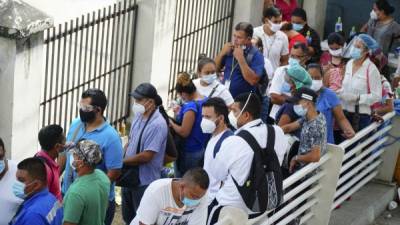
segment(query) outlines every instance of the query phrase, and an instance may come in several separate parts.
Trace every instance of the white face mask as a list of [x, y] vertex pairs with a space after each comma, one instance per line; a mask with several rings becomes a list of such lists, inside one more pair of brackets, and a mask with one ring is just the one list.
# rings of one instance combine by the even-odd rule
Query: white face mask
[[311, 89], [316, 92], [320, 90], [323, 86], [323, 84], [322, 80], [312, 80], [312, 82]]
[[201, 80], [206, 83], [208, 84], [212, 84], [217, 78], [217, 74], [215, 73], [208, 75], [202, 75]]
[[216, 127], [215, 121], [214, 123], [212, 120], [204, 118], [202, 118], [201, 124], [201, 128], [203, 132], [203, 133], [207, 134], [211, 134], [215, 131]]
[[[238, 129], [237, 121], [237, 117], [234, 115], [233, 111], [231, 111], [228, 116], [229, 121], [232, 126], [236, 129]], [[239, 116], [240, 118], [240, 115]]]
[[132, 110], [135, 115], [140, 114], [141, 114], [141, 115], [145, 113], [145, 108], [144, 106], [140, 104], [135, 102], [132, 107]]
[[370, 13], [370, 18], [373, 20], [377, 20], [378, 18], [378, 16], [374, 10], [373, 9]]
[[329, 52], [331, 56], [340, 57], [342, 56], [342, 52], [343, 48], [338, 49], [334, 50], [333, 51], [330, 47], [329, 50]]
[[271, 31], [275, 33], [281, 29], [282, 25], [281, 23], [277, 24], [273, 23], [270, 21], [269, 22]]

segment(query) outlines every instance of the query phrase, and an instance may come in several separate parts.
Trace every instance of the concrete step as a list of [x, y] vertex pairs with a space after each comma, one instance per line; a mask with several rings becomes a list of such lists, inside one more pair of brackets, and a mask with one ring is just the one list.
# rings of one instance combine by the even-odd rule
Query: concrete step
[[329, 225], [366, 225], [373, 224], [374, 220], [380, 216], [385, 210], [389, 202], [394, 199], [396, 193], [396, 189], [395, 185], [384, 184], [374, 181], [370, 182], [358, 191], [352, 196], [350, 201], [346, 201], [342, 204], [340, 208], [333, 211], [330, 220]]

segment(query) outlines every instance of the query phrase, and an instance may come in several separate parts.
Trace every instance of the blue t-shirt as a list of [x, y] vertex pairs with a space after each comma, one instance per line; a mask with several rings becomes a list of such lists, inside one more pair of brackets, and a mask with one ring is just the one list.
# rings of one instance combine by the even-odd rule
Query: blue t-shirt
[[143, 119], [142, 115], [135, 116], [135, 117], [132, 123], [130, 132], [129, 143], [127, 148], [126, 157], [130, 157], [136, 155], [136, 152], [140, 134], [143, 130], [143, 132], [140, 144], [140, 151], [146, 150], [156, 152], [156, 153], [152, 160], [145, 164], [139, 166], [139, 176], [141, 185], [147, 185], [161, 177], [161, 172], [163, 165], [166, 147], [167, 138], [168, 130], [167, 124], [164, 118], [158, 110], [156, 110], [144, 130], [143, 128], [147, 120], [148, 119]]
[[[118, 169], [122, 168], [123, 162], [123, 150], [120, 136], [114, 128], [106, 121], [100, 126], [94, 130], [90, 132], [86, 132], [85, 127], [79, 118], [76, 118], [71, 124], [69, 131], [67, 135], [67, 142], [72, 141], [77, 142], [82, 139], [91, 140], [99, 144], [102, 154], [102, 159], [101, 163], [96, 167], [106, 173], [109, 170], [114, 169]], [[62, 185], [62, 192], [64, 195], [67, 191], [70, 185], [76, 177], [76, 172], [74, 172], [70, 165], [70, 153], [66, 153], [67, 159], [64, 173], [64, 177]], [[109, 198], [110, 201], [115, 198], [115, 194], [114, 190], [115, 182], [112, 182], [110, 189], [110, 193]], [[76, 136], [75, 140], [72, 140], [76, 129], [80, 129]]]
[[177, 118], [177, 121], [181, 123], [183, 120], [184, 114], [189, 111], [193, 111], [195, 114], [195, 121], [193, 125], [192, 129], [188, 137], [185, 138], [184, 145], [184, 149], [182, 149], [186, 152], [196, 152], [201, 151], [205, 149], [206, 143], [210, 136], [211, 135], [205, 134], [203, 133], [200, 124], [201, 124], [202, 116], [202, 107], [203, 103], [208, 99], [206, 98], [203, 99], [198, 101], [190, 101], [182, 105], [182, 106]]
[[26, 199], [23, 203], [18, 213], [12, 220], [9, 224], [12, 225], [61, 225], [63, 218], [63, 211], [62, 204], [57, 200], [55, 196], [50, 193], [47, 188]]
[[[317, 110], [322, 113], [325, 117], [327, 129], [327, 142], [334, 145], [334, 137], [333, 130], [334, 120], [333, 109], [341, 104], [341, 103], [335, 92], [327, 88], [323, 88], [320, 93], [317, 99]], [[292, 103], [285, 103], [278, 112], [276, 118], [278, 122], [283, 114], [285, 114], [289, 116], [292, 122], [300, 118], [294, 111]], [[292, 133], [299, 138], [300, 136], [300, 129], [299, 129]]]
[[[225, 66], [224, 75], [224, 82], [231, 79], [229, 90], [233, 98], [234, 98], [240, 94], [249, 92], [256, 91], [256, 86], [251, 85], [245, 80], [243, 76], [239, 65], [237, 61], [234, 57], [232, 53], [230, 53], [223, 58], [222, 62], [222, 66]], [[263, 76], [264, 66], [264, 56], [257, 50], [256, 50], [252, 59], [249, 66], [260, 78]], [[250, 50], [248, 47], [244, 52], [245, 58]], [[233, 72], [232, 70], [233, 67]]]

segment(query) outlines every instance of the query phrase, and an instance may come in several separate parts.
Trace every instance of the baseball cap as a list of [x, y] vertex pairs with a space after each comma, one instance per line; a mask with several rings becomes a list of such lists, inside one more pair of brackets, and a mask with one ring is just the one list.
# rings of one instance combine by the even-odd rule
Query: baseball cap
[[157, 106], [162, 104], [162, 100], [160, 96], [158, 94], [156, 89], [152, 84], [148, 83], [143, 83], [139, 85], [138, 85], [135, 90], [129, 95], [133, 97], [133, 98], [138, 99], [148, 98], [156, 100], [155, 101]]
[[78, 155], [79, 158], [84, 160], [88, 163], [92, 165], [96, 165], [101, 162], [102, 158], [102, 154], [100, 148], [100, 147], [96, 142], [89, 140], [81, 140], [69, 151], [72, 153]]
[[289, 102], [296, 104], [302, 99], [308, 100], [314, 102], [315, 104], [318, 97], [317, 93], [311, 89], [306, 87], [302, 87], [295, 92], [294, 96], [289, 99]]

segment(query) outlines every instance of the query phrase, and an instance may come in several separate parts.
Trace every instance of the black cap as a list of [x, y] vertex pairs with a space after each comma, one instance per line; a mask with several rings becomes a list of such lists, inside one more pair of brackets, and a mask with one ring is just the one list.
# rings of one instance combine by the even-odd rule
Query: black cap
[[130, 95], [136, 99], [140, 99], [147, 98], [154, 99], [157, 106], [161, 105], [162, 104], [162, 100], [160, 96], [158, 94], [156, 89], [152, 84], [148, 83], [143, 83], [139, 85], [136, 88]]
[[306, 87], [301, 87], [303, 88], [299, 88], [295, 93], [294, 96], [289, 99], [289, 103], [290, 102], [294, 104], [298, 103], [301, 99], [303, 99], [311, 101], [315, 103], [318, 97], [317, 93], [311, 89]]

